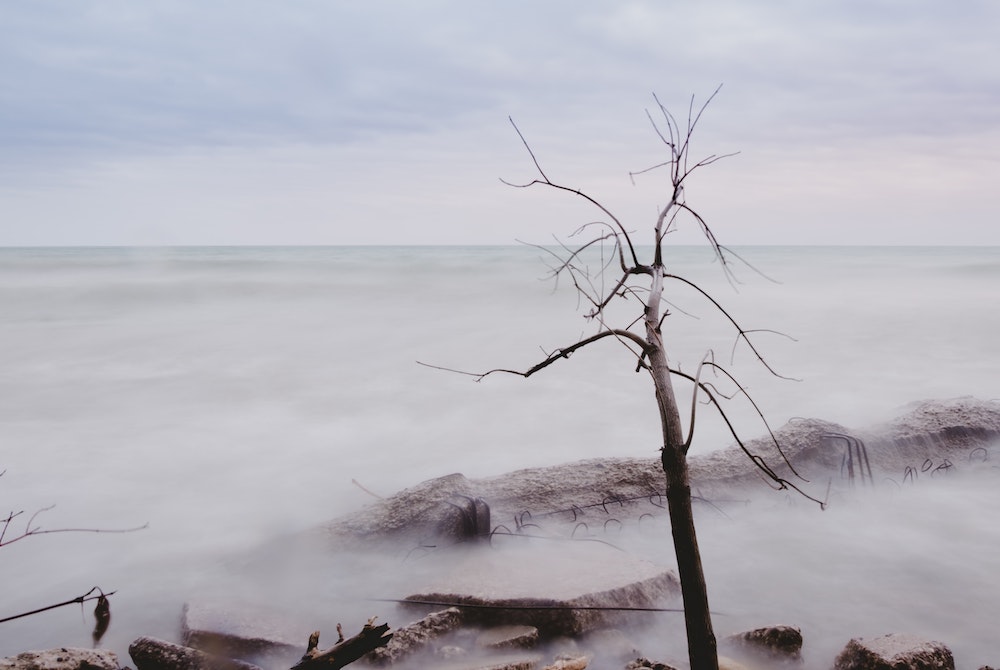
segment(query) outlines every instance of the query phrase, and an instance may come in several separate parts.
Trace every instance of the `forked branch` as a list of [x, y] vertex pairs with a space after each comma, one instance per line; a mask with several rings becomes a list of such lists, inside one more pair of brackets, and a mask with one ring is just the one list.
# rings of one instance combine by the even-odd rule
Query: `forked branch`
[[120, 529], [90, 528], [68, 528], [44, 529], [34, 523], [39, 514], [52, 510], [55, 506], [50, 506], [36, 511], [28, 520], [23, 530], [15, 535], [7, 536], [15, 519], [23, 515], [25, 511], [10, 512], [6, 518], [0, 519], [0, 548], [34, 536], [59, 533], [95, 533], [102, 534], [111, 533], [116, 534], [136, 532], [148, 528], [148, 523], [136, 527]]
[[575, 352], [595, 342], [611, 337], [627, 340], [643, 349], [647, 346], [646, 342], [636, 334], [624, 329], [608, 329], [583, 339], [574, 344], [564, 348], [557, 349], [540, 362], [526, 370], [518, 370], [499, 368], [477, 373], [459, 370], [417, 361], [417, 364], [430, 368], [474, 377], [477, 382], [490, 375], [497, 373], [509, 374], [527, 378], [548, 367], [559, 360], [567, 359]]
[[638, 256], [625, 227], [622, 223], [608, 208], [592, 197], [579, 189], [575, 189], [552, 182], [545, 173], [533, 151], [513, 119], [509, 117], [511, 123], [532, 160], [541, 178], [526, 183], [520, 184], [501, 179], [501, 183], [517, 188], [526, 188], [540, 184], [578, 196], [593, 205], [611, 219], [616, 227], [624, 237], [634, 264], [639, 265]]

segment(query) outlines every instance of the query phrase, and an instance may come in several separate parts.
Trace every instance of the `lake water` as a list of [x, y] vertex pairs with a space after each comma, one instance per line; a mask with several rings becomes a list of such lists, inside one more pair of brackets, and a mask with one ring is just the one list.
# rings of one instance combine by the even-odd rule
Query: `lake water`
[[[41, 529], [150, 527], [130, 534], [65, 533], [31, 537], [1, 548], [0, 617], [73, 598], [95, 585], [117, 591], [107, 645], [123, 654], [130, 639], [141, 633], [174, 636], [178, 604], [221, 578], [220, 560], [363, 506], [370, 498], [352, 480], [381, 495], [451, 471], [478, 478], [520, 468], [602, 456], [656, 456], [659, 436], [650, 384], [620, 345], [605, 341], [529, 379], [496, 374], [483, 381], [422, 366], [417, 361], [467, 371], [530, 367], [548, 352], [591, 332], [569, 284], [547, 281], [543, 252], [527, 247], [322, 248], [102, 248], [0, 249], [0, 498], [5, 511], [26, 510], [7, 530], [8, 538], [20, 532], [33, 512]], [[749, 247], [737, 251], [769, 278], [741, 269], [736, 286], [727, 282], [705, 248], [671, 249], [671, 268], [698, 281], [747, 329], [760, 329], [754, 341], [781, 378], [767, 373], [703, 297], [680, 284], [667, 285], [672, 315], [665, 324], [672, 360], [691, 372], [709, 349], [734, 369], [774, 426], [804, 415], [859, 428], [891, 418], [912, 400], [958, 397], [1000, 398], [1000, 248]], [[828, 661], [850, 636], [874, 636], [907, 627], [949, 641], [965, 668], [1000, 661], [994, 626], [1000, 614], [996, 469], [988, 467], [886, 498], [854, 500], [822, 513], [796, 508], [779, 518], [746, 514], [704, 522], [703, 543], [713, 605], [739, 622], [772, 619], [813, 627], [817, 659]], [[71, 607], [0, 626], [0, 656], [38, 647], [89, 644], [90, 623]], [[725, 428], [705, 415], [697, 427], [695, 454], [729, 445]], [[741, 431], [753, 438], [764, 431], [752, 412], [734, 402], [731, 409]]]

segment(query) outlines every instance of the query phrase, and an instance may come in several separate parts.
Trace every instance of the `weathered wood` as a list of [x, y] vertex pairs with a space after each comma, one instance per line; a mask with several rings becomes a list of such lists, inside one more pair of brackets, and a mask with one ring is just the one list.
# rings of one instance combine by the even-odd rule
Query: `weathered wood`
[[319, 631], [313, 632], [309, 639], [306, 653], [302, 658], [291, 670], [337, 670], [359, 659], [370, 651], [385, 646], [393, 637], [393, 633], [388, 633], [389, 625], [385, 624], [375, 626], [373, 617], [362, 629], [360, 633], [344, 640], [338, 624], [338, 633], [341, 640], [332, 647], [322, 652], [318, 650]]

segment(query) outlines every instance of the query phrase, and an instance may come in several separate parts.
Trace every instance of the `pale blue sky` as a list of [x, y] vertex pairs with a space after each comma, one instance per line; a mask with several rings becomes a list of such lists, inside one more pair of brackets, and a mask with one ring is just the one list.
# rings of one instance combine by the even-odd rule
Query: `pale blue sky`
[[505, 2], [172, 1], [37, 0], [0, 7], [0, 245], [153, 244], [506, 244], [518, 239], [543, 242], [597, 215], [556, 194], [510, 189], [498, 180], [529, 181], [534, 169], [506, 118], [513, 115], [552, 178], [590, 191], [640, 232], [651, 226], [662, 182], [652, 174], [631, 185], [626, 172], [661, 161], [660, 146], [645, 117], [654, 92], [681, 116], [691, 95], [702, 99], [723, 84], [695, 139], [695, 154], [741, 153], [699, 173], [688, 187], [688, 199], [708, 217], [722, 241], [734, 244], [1000, 244], [1000, 2], [897, 1]]

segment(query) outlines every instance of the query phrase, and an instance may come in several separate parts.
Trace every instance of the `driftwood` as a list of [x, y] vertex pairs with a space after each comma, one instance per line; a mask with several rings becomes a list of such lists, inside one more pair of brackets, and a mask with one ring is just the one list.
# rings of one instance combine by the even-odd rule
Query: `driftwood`
[[375, 616], [362, 629], [360, 633], [348, 639], [344, 640], [340, 624], [337, 628], [339, 639], [335, 645], [323, 652], [319, 652], [318, 645], [320, 633], [316, 631], [310, 636], [306, 652], [298, 663], [290, 670], [337, 670], [359, 659], [369, 652], [385, 645], [392, 639], [392, 633], [388, 633], [389, 624], [374, 625]]

